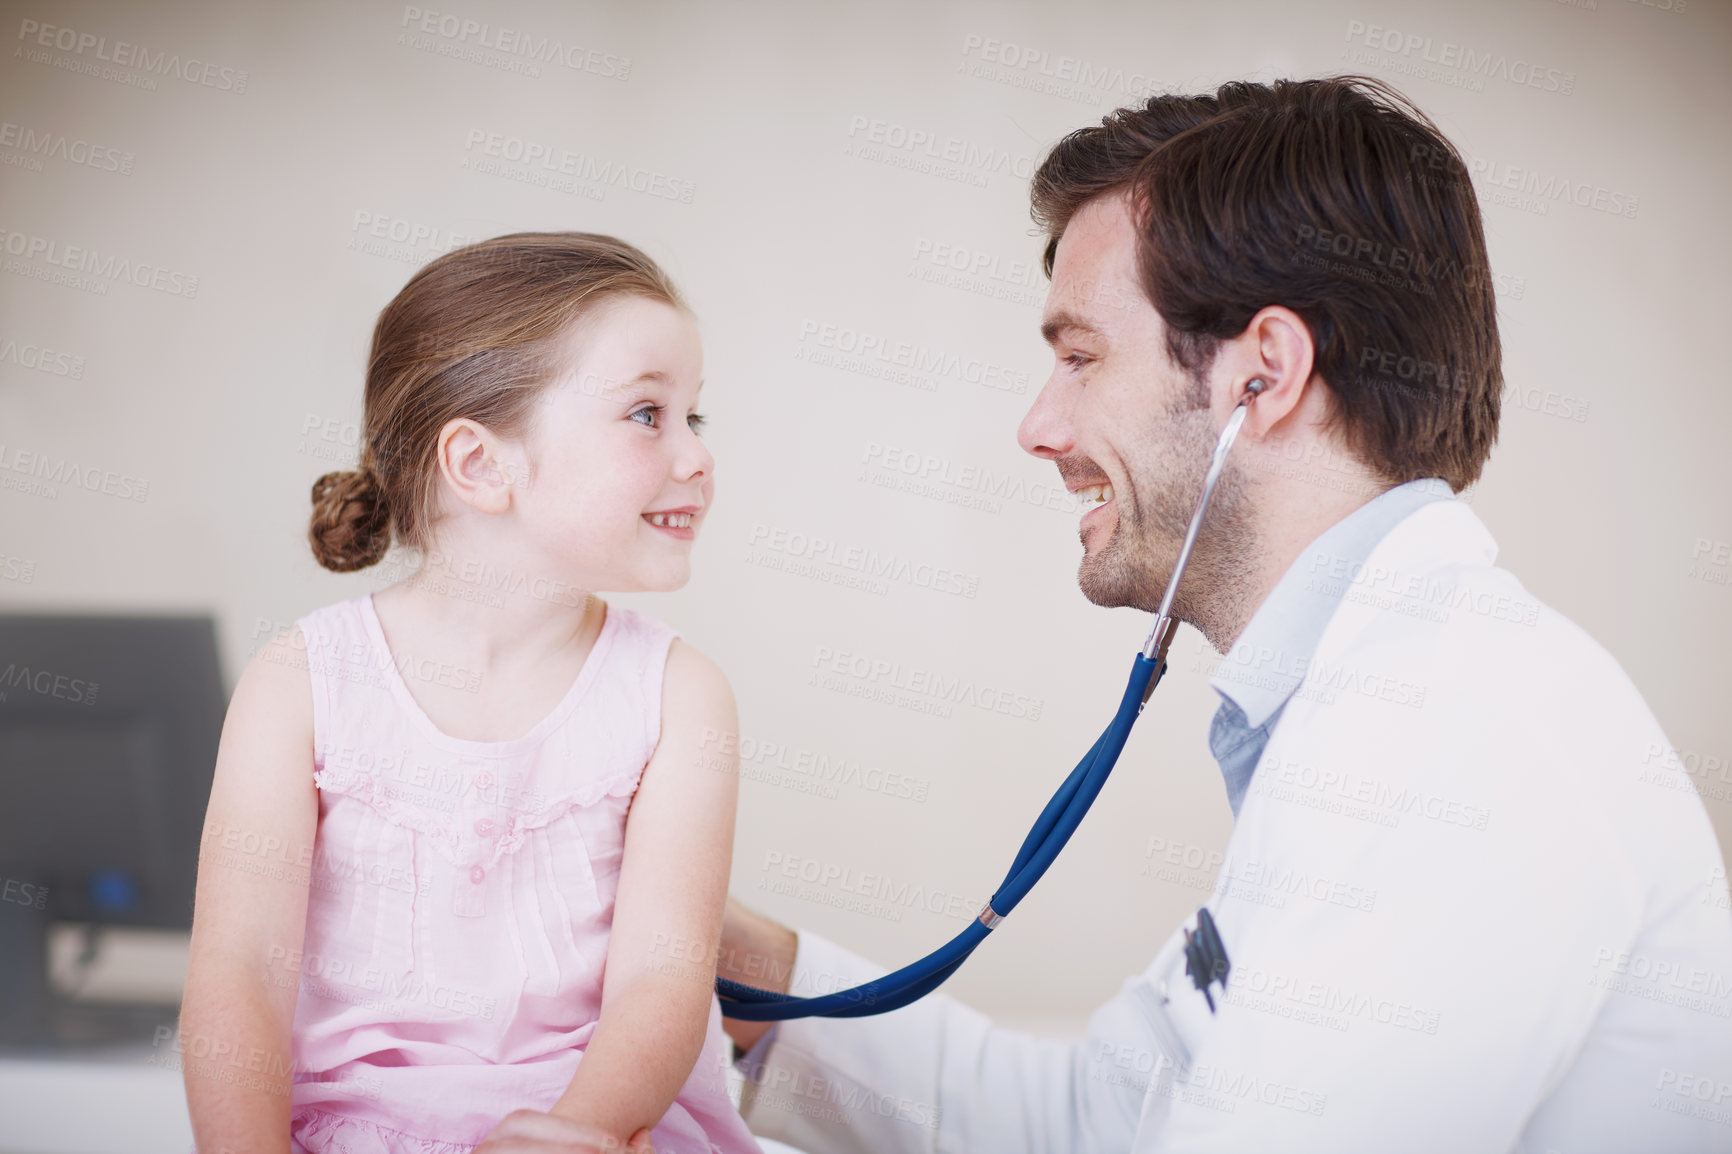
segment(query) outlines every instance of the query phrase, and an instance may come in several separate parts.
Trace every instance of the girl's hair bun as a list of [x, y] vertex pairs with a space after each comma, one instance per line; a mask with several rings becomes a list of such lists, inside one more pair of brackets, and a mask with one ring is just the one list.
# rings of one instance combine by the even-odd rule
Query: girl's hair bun
[[317, 479], [312, 486], [313, 512], [309, 529], [309, 538], [315, 557], [323, 567], [338, 572], [349, 572], [369, 567], [383, 558], [391, 542], [390, 517], [384, 491], [377, 475], [364, 463], [360, 469], [327, 473]]

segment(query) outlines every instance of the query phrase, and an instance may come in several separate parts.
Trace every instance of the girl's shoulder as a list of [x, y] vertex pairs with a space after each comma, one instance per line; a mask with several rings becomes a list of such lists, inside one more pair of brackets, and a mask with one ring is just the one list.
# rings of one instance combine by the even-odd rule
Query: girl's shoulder
[[350, 660], [363, 661], [370, 655], [381, 661], [388, 660], [388, 649], [369, 592], [357, 596], [330, 603], [307, 612], [293, 622], [300, 635], [295, 642], [307, 653], [328, 656], [343, 655]]
[[594, 662], [613, 675], [636, 685], [653, 709], [659, 706], [664, 675], [675, 640], [681, 638], [680, 631], [654, 615], [603, 600], [607, 612], [597, 644], [602, 650], [593, 656]]
[[329, 603], [308, 611], [295, 620], [294, 624], [305, 629], [308, 624], [323, 625], [339, 622], [363, 623], [366, 615], [371, 609], [371, 593], [364, 593], [357, 596]]
[[[689, 694], [695, 666], [706, 667], [711, 663], [688, 644], [679, 629], [649, 613], [607, 602], [607, 617], [603, 633], [612, 634], [608, 652], [603, 655], [603, 665], [615, 671], [616, 682], [631, 685], [631, 697], [644, 722], [646, 742], [653, 748], [659, 733], [664, 702], [684, 700]], [[706, 680], [703, 668], [697, 669], [697, 678]], [[672, 642], [677, 640], [683, 643], [676, 649]]]
[[658, 617], [645, 612], [620, 605], [605, 599], [607, 619], [604, 627], [612, 629], [616, 637], [637, 644], [665, 650], [672, 640], [684, 638], [679, 630]]
[[[732, 699], [731, 686], [725, 673], [715, 661], [691, 644], [677, 628], [650, 614], [608, 604], [609, 624], [618, 629], [625, 642], [615, 642], [616, 654], [622, 649], [636, 661], [619, 661], [618, 666], [636, 670], [652, 714], [658, 711], [663, 700], [672, 696], [682, 701]], [[682, 642], [677, 649], [671, 643], [676, 640]]]

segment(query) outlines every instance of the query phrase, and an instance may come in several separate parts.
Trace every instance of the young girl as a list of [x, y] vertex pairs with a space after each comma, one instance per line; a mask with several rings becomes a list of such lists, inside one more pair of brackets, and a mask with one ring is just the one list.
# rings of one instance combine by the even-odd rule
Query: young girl
[[668, 277], [638, 249], [604, 235], [513, 234], [450, 252], [421, 269], [380, 315], [370, 354], [359, 470], [325, 474], [313, 487], [312, 548], [322, 566], [345, 573], [378, 563], [394, 538], [426, 556], [420, 570], [386, 589], [311, 612], [261, 650], [238, 683], [222, 736], [201, 856], [179, 1050], [200, 1151], [454, 1154], [623, 1148], [628, 1140], [681, 1154], [758, 1151], [725, 1090], [726, 1044], [711, 984], [729, 871], [736, 792], [733, 697], [720, 671], [655, 618], [604, 603], [593, 591], [673, 590], [688, 581], [690, 548], [713, 501], [713, 458], [697, 435], [702, 353], [694, 321]]

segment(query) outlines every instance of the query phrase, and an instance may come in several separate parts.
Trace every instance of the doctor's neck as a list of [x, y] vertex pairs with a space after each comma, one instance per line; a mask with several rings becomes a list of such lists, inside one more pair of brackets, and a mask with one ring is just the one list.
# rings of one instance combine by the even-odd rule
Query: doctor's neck
[[1394, 484], [1344, 453], [1326, 454], [1327, 466], [1312, 470], [1295, 470], [1280, 445], [1247, 438], [1239, 443], [1218, 488], [1175, 601], [1176, 616], [1199, 629], [1218, 653], [1227, 653], [1295, 561], [1321, 534]]

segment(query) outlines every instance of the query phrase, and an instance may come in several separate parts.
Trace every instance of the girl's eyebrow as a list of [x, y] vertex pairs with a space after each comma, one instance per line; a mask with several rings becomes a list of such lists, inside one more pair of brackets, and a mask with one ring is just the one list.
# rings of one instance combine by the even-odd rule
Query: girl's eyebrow
[[[606, 399], [621, 400], [628, 404], [635, 403], [634, 398], [640, 396], [644, 391], [641, 386], [652, 385], [669, 386], [671, 382], [667, 375], [656, 369], [625, 380], [601, 378], [602, 383], [600, 387], [591, 391]], [[590, 374], [586, 381], [596, 379], [594, 374]]]
[[[647, 382], [665, 386], [670, 388], [675, 387], [675, 383], [669, 375], [660, 370], [651, 370], [640, 375], [627, 383], [634, 384]], [[705, 380], [700, 380], [694, 394], [694, 399], [700, 395], [705, 384]]]
[[[673, 378], [661, 369], [653, 369], [643, 372], [633, 379], [634, 383], [638, 381], [650, 380], [660, 383], [673, 383]], [[705, 381], [701, 378], [697, 387], [701, 390]]]
[[[662, 370], [649, 370], [623, 382], [608, 382], [606, 393], [617, 395], [628, 389], [647, 384], [670, 388], [676, 387], [674, 379]], [[700, 395], [705, 382], [700, 380], [695, 396]]]

